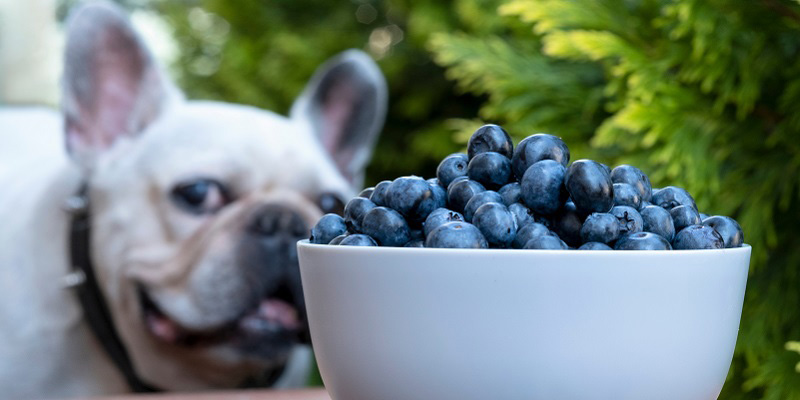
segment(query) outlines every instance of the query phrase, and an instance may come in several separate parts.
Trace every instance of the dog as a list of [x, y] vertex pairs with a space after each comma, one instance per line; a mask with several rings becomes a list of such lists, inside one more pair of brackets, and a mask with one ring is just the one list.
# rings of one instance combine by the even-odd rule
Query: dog
[[161, 390], [206, 390], [269, 382], [274, 388], [303, 386], [313, 360], [307, 343], [302, 340], [306, 325], [295, 245], [324, 213], [341, 211], [345, 200], [355, 194], [384, 121], [387, 104], [386, 83], [378, 67], [364, 52], [348, 50], [320, 66], [286, 117], [252, 107], [219, 102], [186, 100], [158, 66], [122, 11], [109, 3], [91, 3], [79, 7], [68, 17], [61, 113], [41, 108], [0, 108], [0, 396], [14, 399], [104, 395], [131, 391], [130, 380], [93, 330], [75, 291], [87, 284], [87, 275], [73, 269], [75, 216], [83, 212], [90, 230], [87, 253], [114, 329], [138, 380]]

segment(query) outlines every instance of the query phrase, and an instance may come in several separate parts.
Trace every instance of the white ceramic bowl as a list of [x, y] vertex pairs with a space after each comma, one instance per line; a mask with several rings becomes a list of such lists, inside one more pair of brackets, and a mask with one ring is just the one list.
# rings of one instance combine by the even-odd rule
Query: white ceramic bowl
[[474, 250], [360, 247], [313, 245], [306, 241], [298, 243], [301, 274], [313, 344], [324, 384], [334, 400], [452, 400], [538, 399], [547, 400], [592, 399], [673, 400], [716, 399], [722, 389], [736, 342], [747, 277], [751, 248], [686, 251], [602, 251]]

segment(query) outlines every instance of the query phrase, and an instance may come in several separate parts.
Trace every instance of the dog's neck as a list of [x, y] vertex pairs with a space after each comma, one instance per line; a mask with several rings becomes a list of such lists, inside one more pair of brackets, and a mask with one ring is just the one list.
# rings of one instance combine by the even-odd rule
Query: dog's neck
[[77, 193], [67, 199], [63, 206], [64, 211], [70, 214], [69, 245], [69, 255], [71, 271], [65, 277], [65, 286], [74, 290], [82, 309], [84, 317], [95, 337], [100, 343], [107, 356], [111, 359], [117, 369], [124, 377], [132, 391], [138, 393], [148, 393], [162, 391], [141, 379], [133, 366], [127, 350], [120, 338], [113, 323], [106, 300], [97, 282], [91, 255], [91, 211], [87, 185], [84, 181]]

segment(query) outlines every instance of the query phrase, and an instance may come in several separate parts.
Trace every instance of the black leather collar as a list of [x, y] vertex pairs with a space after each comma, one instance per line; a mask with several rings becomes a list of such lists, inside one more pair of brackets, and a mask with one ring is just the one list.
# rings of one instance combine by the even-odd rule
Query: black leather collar
[[84, 314], [93, 333], [115, 365], [122, 374], [133, 392], [142, 393], [158, 392], [162, 391], [142, 380], [137, 374], [126, 349], [121, 341], [113, 323], [106, 301], [97, 283], [92, 263], [90, 251], [90, 229], [88, 188], [84, 183], [76, 195], [68, 199], [65, 205], [65, 210], [71, 214], [71, 219], [69, 237], [69, 248], [71, 267], [70, 273], [65, 279], [65, 285], [74, 288]]

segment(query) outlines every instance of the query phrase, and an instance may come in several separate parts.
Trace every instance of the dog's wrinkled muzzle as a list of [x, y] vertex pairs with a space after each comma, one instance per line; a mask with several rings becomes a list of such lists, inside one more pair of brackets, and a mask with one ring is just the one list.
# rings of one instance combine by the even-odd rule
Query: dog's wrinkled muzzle
[[227, 296], [243, 296], [241, 300], [231, 303], [247, 305], [235, 313], [235, 317], [222, 325], [201, 331], [188, 329], [169, 316], [150, 295], [146, 287], [139, 286], [139, 294], [144, 312], [145, 323], [152, 335], [164, 342], [185, 346], [210, 345], [226, 342], [235, 345], [250, 354], [266, 357], [285, 352], [295, 343], [307, 343], [309, 338], [295, 242], [308, 236], [309, 228], [301, 213], [294, 211], [292, 207], [274, 203], [269, 203], [261, 206], [252, 212], [238, 242], [232, 264], [220, 268], [235, 268], [245, 276], [246, 290]]

